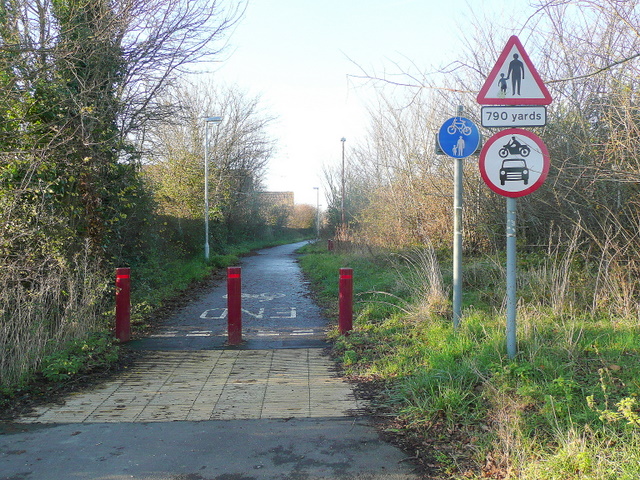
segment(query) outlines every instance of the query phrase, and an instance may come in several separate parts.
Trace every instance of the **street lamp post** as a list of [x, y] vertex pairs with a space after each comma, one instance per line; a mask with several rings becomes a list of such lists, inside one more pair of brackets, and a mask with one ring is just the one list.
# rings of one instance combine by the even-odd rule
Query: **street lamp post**
[[205, 213], [205, 237], [204, 250], [205, 260], [208, 261], [210, 257], [209, 232], [209, 157], [208, 153], [209, 143], [209, 124], [212, 123], [219, 125], [222, 120], [222, 116], [214, 116], [205, 118], [205, 186], [204, 191]]
[[342, 162], [341, 185], [341, 218], [342, 228], [344, 231], [345, 225], [345, 205], [344, 207], [345, 199], [345, 146], [346, 138], [342, 136], [341, 140], [342, 144]]
[[320, 226], [319, 197], [319, 187], [313, 187], [317, 194], [316, 211], [316, 233], [318, 240], [320, 237]]

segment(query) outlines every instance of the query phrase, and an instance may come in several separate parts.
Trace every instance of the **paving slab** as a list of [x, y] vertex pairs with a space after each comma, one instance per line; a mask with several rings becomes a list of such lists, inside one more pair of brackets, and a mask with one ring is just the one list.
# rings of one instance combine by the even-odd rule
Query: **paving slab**
[[333, 362], [319, 349], [307, 349], [191, 351], [148, 352], [118, 378], [90, 391], [72, 394], [63, 403], [39, 407], [29, 415], [16, 419], [20, 423], [60, 423], [186, 421], [301, 417], [302, 418], [353, 416], [364, 406], [355, 396], [350, 386], [334, 372]]

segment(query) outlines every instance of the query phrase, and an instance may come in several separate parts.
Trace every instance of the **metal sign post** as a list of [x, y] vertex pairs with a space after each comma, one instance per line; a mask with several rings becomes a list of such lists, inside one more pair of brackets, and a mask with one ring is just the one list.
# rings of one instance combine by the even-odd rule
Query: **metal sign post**
[[463, 159], [460, 158], [455, 160], [454, 175], [454, 224], [453, 259], [453, 320], [454, 328], [458, 329], [462, 313], [462, 259], [463, 237], [462, 231], [463, 227]]
[[454, 174], [454, 228], [453, 251], [453, 323], [455, 328], [459, 327], [462, 309], [462, 246], [463, 238], [462, 234], [463, 224], [463, 159], [474, 154], [477, 150], [480, 143], [480, 136], [477, 126], [467, 118], [462, 117], [464, 107], [458, 106], [457, 116], [449, 119], [441, 126], [438, 136], [438, 143], [443, 153], [455, 159]]
[[510, 359], [514, 359], [517, 353], [516, 330], [517, 296], [517, 274], [516, 251], [516, 207], [517, 200], [513, 197], [507, 197], [506, 206], [506, 253], [507, 257], [506, 262], [506, 332], [507, 354]]
[[547, 176], [550, 164], [548, 150], [540, 138], [531, 132], [520, 129], [506, 129], [492, 136], [485, 144], [480, 156], [479, 165], [481, 176], [489, 188], [500, 195], [507, 197], [506, 210], [506, 251], [507, 255], [506, 274], [507, 320], [506, 329], [508, 358], [513, 359], [517, 355], [516, 332], [517, 281], [516, 260], [516, 199], [529, 194], [538, 189], [544, 182]]

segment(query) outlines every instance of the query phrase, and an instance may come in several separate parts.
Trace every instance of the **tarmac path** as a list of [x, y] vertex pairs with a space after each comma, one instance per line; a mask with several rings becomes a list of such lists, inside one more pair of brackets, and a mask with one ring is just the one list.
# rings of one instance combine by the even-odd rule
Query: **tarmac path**
[[[317, 305], [313, 302], [301, 271], [295, 260], [294, 251], [306, 242], [262, 250], [251, 256], [245, 257], [242, 262], [242, 314], [244, 349], [257, 349], [325, 347], [326, 321]], [[148, 338], [133, 343], [133, 348], [160, 350], [207, 350], [224, 348], [227, 337], [226, 283], [222, 282], [217, 287], [195, 299], [172, 318], [163, 324], [161, 329]]]
[[0, 425], [0, 480], [38, 479], [49, 480], [91, 479], [102, 480], [142, 479], [146, 480], [371, 479], [407, 480], [417, 478], [403, 453], [380, 439], [361, 411], [362, 402], [356, 398], [350, 386], [335, 374], [333, 363], [324, 355], [326, 322], [310, 295], [293, 253], [302, 243], [262, 250], [242, 261], [243, 307], [243, 346], [226, 348], [226, 284], [214, 287], [169, 318], [153, 336], [130, 343], [131, 347], [145, 352], [129, 370], [91, 390], [70, 395], [62, 404], [45, 405], [28, 416]]

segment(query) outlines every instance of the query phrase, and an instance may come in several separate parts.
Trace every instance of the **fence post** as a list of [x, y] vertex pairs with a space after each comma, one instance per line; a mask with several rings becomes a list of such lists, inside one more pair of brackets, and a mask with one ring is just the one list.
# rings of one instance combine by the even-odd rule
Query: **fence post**
[[130, 268], [116, 268], [116, 280], [115, 284], [116, 288], [116, 317], [115, 334], [117, 339], [122, 343], [130, 341]]
[[339, 330], [340, 334], [345, 335], [349, 333], [352, 329], [353, 315], [353, 270], [350, 268], [340, 268], [339, 285]]
[[227, 272], [227, 297], [228, 319], [228, 345], [238, 345], [242, 342], [241, 295], [241, 267], [228, 267]]

